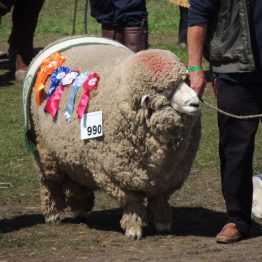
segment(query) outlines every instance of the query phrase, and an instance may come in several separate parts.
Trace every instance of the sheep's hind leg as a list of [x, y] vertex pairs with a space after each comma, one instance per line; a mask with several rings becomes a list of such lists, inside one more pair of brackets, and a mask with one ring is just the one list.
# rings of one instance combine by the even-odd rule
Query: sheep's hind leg
[[147, 208], [149, 220], [150, 222], [158, 233], [167, 233], [171, 231], [172, 229], [172, 214], [171, 209], [165, 196], [156, 196], [158, 197], [150, 198], [148, 200], [148, 204]]
[[133, 239], [141, 239], [143, 232], [143, 227], [147, 225], [148, 224], [147, 219], [147, 214], [145, 206], [144, 206], [142, 201], [140, 202], [135, 202], [127, 204], [126, 204], [122, 218], [120, 222], [121, 226], [125, 231], [126, 236], [127, 236]]
[[60, 218], [59, 214], [65, 207], [65, 201], [64, 194], [62, 190], [62, 186], [61, 184], [51, 180], [47, 179], [41, 179], [41, 190], [40, 188], [41, 203], [42, 211], [45, 218], [46, 223], [51, 224], [49, 225], [59, 224], [60, 222]]
[[65, 208], [65, 200], [62, 182], [64, 175], [58, 171], [57, 165], [55, 161], [45, 148], [38, 146], [38, 152], [33, 156], [34, 164], [36, 171], [40, 177], [40, 188], [41, 206], [43, 214], [45, 217], [45, 221], [50, 224], [58, 224], [60, 221], [59, 213]]
[[81, 218], [85, 218], [87, 214], [87, 213], [91, 211], [94, 205], [94, 198], [95, 200], [94, 192], [89, 189], [70, 179], [70, 181], [67, 181], [65, 190], [66, 192], [66, 202], [68, 206], [70, 206], [71, 210], [74, 214], [75, 217]]

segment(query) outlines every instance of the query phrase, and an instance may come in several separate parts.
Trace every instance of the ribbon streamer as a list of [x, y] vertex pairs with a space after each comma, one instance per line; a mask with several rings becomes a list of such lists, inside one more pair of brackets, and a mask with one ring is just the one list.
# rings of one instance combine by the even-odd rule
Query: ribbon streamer
[[84, 82], [90, 74], [89, 72], [83, 72], [85, 73], [81, 73], [75, 80], [73, 84], [73, 89], [70, 94], [69, 101], [67, 107], [67, 109], [65, 113], [65, 117], [66, 121], [70, 121], [71, 119], [72, 114], [74, 109], [75, 98], [76, 94], [81, 86], [82, 86]]
[[63, 92], [65, 88], [66, 87], [73, 83], [74, 79], [79, 75], [79, 71], [72, 71], [68, 73], [60, 80], [59, 85], [54, 92], [50, 98], [47, 102], [45, 108], [46, 112], [48, 112], [54, 118], [58, 110], [59, 105]]
[[38, 72], [35, 84], [36, 92], [36, 101], [37, 105], [40, 105], [41, 103], [41, 95], [43, 88], [44, 90], [44, 85], [48, 76], [52, 74], [58, 67], [62, 65], [62, 64], [66, 59], [66, 57], [60, 53], [58, 52], [56, 52], [42, 62], [40, 67], [40, 71]]
[[48, 101], [51, 95], [52, 95], [60, 81], [66, 74], [70, 72], [70, 68], [68, 67], [59, 67], [52, 73], [51, 78], [51, 83], [48, 93], [47, 99]]
[[85, 81], [83, 85], [84, 91], [78, 106], [77, 111], [78, 118], [81, 119], [88, 104], [90, 97], [90, 95], [89, 95], [91, 91], [97, 88], [98, 83], [100, 79], [100, 78], [97, 74], [93, 73], [95, 74], [89, 75], [89, 76]]

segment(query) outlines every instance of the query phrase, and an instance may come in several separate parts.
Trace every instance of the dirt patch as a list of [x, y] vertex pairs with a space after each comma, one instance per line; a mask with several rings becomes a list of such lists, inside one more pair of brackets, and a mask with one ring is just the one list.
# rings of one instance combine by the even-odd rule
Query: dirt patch
[[2, 231], [0, 239], [1, 248], [0, 255], [0, 261], [133, 261], [237, 261], [261, 261], [262, 257], [261, 244], [262, 239], [261, 220], [254, 221], [254, 225], [249, 239], [230, 245], [220, 245], [215, 243], [214, 237], [226, 221], [223, 201], [220, 192], [219, 174], [211, 173], [193, 172], [186, 183], [182, 190], [173, 195], [170, 201], [173, 214], [173, 229], [170, 235], [154, 235], [150, 230], [146, 230], [144, 238], [138, 242], [125, 238], [119, 224], [122, 211], [112, 199], [102, 192], [96, 192], [96, 203], [94, 211], [90, 213], [87, 219], [81, 221], [69, 218], [70, 213], [66, 211], [61, 225], [55, 226], [46, 225], [40, 211], [38, 199], [31, 206], [10, 204], [1, 207], [0, 226]]

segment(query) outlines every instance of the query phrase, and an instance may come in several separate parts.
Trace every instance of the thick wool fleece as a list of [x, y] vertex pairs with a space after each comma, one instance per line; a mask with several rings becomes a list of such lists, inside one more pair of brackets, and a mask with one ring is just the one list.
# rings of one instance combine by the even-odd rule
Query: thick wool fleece
[[[134, 54], [128, 50], [112, 46], [100, 45], [77, 46], [62, 53], [68, 57], [64, 65], [82, 71], [96, 72], [101, 78], [97, 89], [92, 91], [87, 112], [103, 111], [103, 137], [89, 140], [80, 140], [80, 124], [75, 112], [71, 122], [65, 122], [64, 115], [71, 89], [66, 89], [61, 99], [57, 116], [54, 121], [50, 115], [44, 113], [45, 100], [38, 108], [35, 102], [35, 93], [32, 91], [30, 113], [31, 125], [31, 131], [36, 139], [38, 151], [35, 156], [36, 163], [39, 167], [41, 176], [48, 179], [67, 176], [83, 185], [91, 191], [101, 187], [123, 204], [136, 202], [146, 197], [153, 197], [163, 194], [169, 195], [175, 190], [179, 189], [188, 175], [199, 144], [200, 136], [200, 123], [199, 116], [191, 116], [179, 113], [170, 107], [167, 99], [159, 93], [167, 89], [175, 89], [185, 76], [186, 69], [172, 52], [160, 50], [152, 50], [144, 51]], [[147, 107], [141, 107], [141, 99], [144, 94], [148, 96]], [[82, 92], [78, 92], [75, 103], [75, 107], [78, 103]], [[46, 94], [50, 85], [48, 80], [45, 87]]]

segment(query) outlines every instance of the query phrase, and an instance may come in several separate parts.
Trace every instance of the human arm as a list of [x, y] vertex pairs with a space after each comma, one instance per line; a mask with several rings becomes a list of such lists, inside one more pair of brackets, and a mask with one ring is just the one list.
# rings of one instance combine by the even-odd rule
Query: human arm
[[[188, 67], [202, 66], [202, 58], [205, 40], [206, 38], [207, 25], [205, 24], [201, 24], [199, 25], [195, 25], [191, 27], [188, 28], [188, 34], [187, 38], [188, 44]], [[189, 73], [190, 86], [194, 89], [198, 96], [201, 96], [204, 90], [205, 85], [206, 83], [206, 79], [203, 71], [202, 70], [200, 71], [196, 71]]]
[[[220, 0], [189, 0], [190, 4], [188, 15], [188, 53], [189, 57], [188, 62], [188, 66], [202, 66], [202, 56], [205, 42], [206, 38], [207, 30], [208, 25], [212, 19], [216, 16], [220, 5]], [[191, 83], [191, 87], [196, 91], [199, 96], [201, 96], [205, 86], [206, 80], [205, 76], [203, 71], [196, 71], [189, 74], [189, 78]]]

